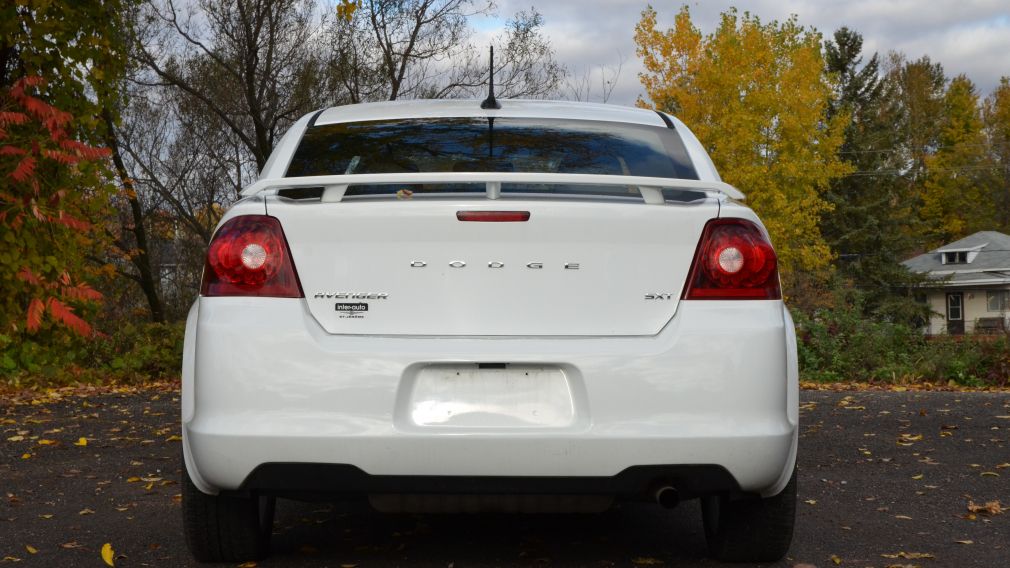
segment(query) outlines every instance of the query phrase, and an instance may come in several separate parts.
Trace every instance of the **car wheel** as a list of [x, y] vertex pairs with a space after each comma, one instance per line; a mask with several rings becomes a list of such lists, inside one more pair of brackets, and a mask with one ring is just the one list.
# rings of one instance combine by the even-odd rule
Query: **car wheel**
[[263, 559], [268, 553], [273, 524], [275, 498], [262, 496], [207, 495], [201, 492], [192, 482], [184, 465], [182, 501], [184, 532], [188, 548], [196, 560], [203, 562], [240, 562]]
[[705, 533], [709, 555], [718, 561], [741, 562], [772, 562], [781, 559], [788, 551], [792, 538], [795, 520], [796, 498], [796, 469], [784, 490], [777, 495], [767, 498], [729, 499], [726, 495], [702, 498], [702, 508]]

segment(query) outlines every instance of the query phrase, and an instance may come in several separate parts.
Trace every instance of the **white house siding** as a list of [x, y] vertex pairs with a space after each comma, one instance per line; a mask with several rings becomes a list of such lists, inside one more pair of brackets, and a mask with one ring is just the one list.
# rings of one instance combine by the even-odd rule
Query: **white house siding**
[[988, 311], [987, 298], [987, 289], [953, 289], [949, 290], [930, 291], [927, 296], [927, 300], [933, 313], [930, 320], [930, 324], [927, 333], [932, 334], [945, 334], [947, 329], [946, 314], [946, 296], [948, 292], [961, 292], [963, 296], [963, 312], [965, 327], [965, 334], [974, 332], [975, 323], [978, 318], [1008, 317], [1008, 313], [992, 312]]

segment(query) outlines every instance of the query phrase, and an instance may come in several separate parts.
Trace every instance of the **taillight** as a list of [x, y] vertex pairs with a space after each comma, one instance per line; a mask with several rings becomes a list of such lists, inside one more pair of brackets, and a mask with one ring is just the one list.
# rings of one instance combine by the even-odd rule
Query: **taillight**
[[281, 225], [276, 218], [263, 215], [246, 215], [230, 219], [218, 230], [210, 245], [204, 272], [201, 294], [205, 296], [257, 296], [299, 298], [304, 297]]
[[761, 230], [753, 223], [747, 220], [726, 218], [712, 220], [707, 223], [698, 246], [683, 296], [684, 300], [771, 299], [781, 299], [781, 293], [777, 269], [777, 257], [770, 243]]

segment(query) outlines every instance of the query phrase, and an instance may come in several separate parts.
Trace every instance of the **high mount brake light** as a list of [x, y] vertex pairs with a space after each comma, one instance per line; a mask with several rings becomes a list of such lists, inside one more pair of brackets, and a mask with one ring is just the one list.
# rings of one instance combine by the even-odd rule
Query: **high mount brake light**
[[230, 219], [218, 230], [209, 247], [201, 291], [202, 296], [254, 296], [299, 298], [304, 296], [293, 263], [288, 245], [279, 221], [273, 217], [262, 215], [246, 215]]
[[777, 258], [774, 250], [762, 231], [753, 223], [747, 220], [726, 218], [709, 221], [705, 227], [696, 252], [683, 298], [687, 300], [780, 299], [781, 293], [777, 269]]
[[458, 211], [456, 215], [459, 221], [470, 222], [524, 222], [529, 220], [530, 216], [530, 211]]

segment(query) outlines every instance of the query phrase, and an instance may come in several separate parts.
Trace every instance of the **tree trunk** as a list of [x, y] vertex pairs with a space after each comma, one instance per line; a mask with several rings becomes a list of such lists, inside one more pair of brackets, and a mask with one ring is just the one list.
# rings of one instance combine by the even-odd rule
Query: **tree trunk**
[[139, 277], [137, 280], [148, 302], [152, 321], [158, 323], [165, 322], [165, 316], [163, 304], [158, 292], [157, 282], [154, 277], [148, 247], [148, 242], [144, 220], [143, 210], [138, 200], [133, 181], [129, 176], [122, 158], [117, 140], [111, 115], [107, 109], [103, 109], [102, 116], [107, 130], [106, 135], [106, 142], [111, 151], [114, 164], [130, 206], [133, 223], [133, 228], [129, 229], [134, 235], [139, 253], [131, 256], [130, 260], [138, 272]]

